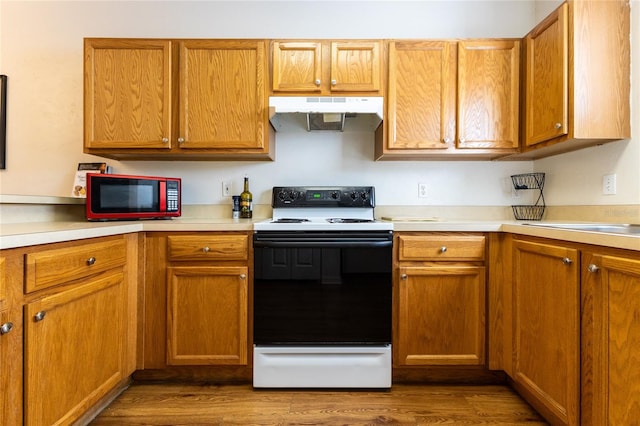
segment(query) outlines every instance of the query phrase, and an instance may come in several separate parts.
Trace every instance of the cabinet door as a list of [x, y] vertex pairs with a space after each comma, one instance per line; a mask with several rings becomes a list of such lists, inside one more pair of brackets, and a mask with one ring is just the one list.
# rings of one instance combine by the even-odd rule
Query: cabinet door
[[453, 146], [455, 137], [456, 68], [455, 43], [434, 41], [414, 42], [402, 42], [396, 41], [389, 44], [389, 73], [387, 107], [387, 118], [384, 125], [388, 128], [387, 145], [388, 150], [445, 149]]
[[381, 42], [377, 41], [368, 41], [360, 42], [352, 41], [346, 42], [331, 42], [331, 79], [330, 83], [332, 92], [376, 92], [380, 90], [381, 74], [381, 59], [380, 48]]
[[248, 267], [169, 267], [167, 278], [168, 286], [167, 343], [168, 347], [167, 364], [172, 365], [216, 365], [221, 364], [246, 365], [248, 348], [247, 332], [248, 322]]
[[483, 40], [481, 41], [461, 41], [458, 46], [458, 148], [518, 148], [519, 114], [519, 86], [520, 42], [512, 40]]
[[563, 424], [578, 425], [578, 419], [580, 359], [579, 346], [580, 331], [579, 326], [579, 256], [576, 250], [554, 245], [525, 241], [514, 241], [514, 286], [513, 290], [514, 304], [514, 377], [517, 387], [534, 407], [553, 424]]
[[274, 92], [320, 92], [321, 88], [322, 70], [322, 44], [319, 42], [273, 42], [272, 49], [272, 88]]
[[126, 308], [124, 274], [120, 271], [94, 278], [57, 294], [44, 297], [25, 306], [25, 423], [31, 425], [70, 424], [123, 379], [122, 364], [126, 331], [124, 327]]
[[20, 313], [17, 309], [12, 311], [6, 310], [0, 312], [0, 389], [3, 389], [0, 393], [0, 423], [7, 425], [17, 425], [22, 423], [22, 359], [21, 355], [22, 351], [22, 331], [19, 322]]
[[480, 365], [484, 363], [485, 349], [485, 268], [474, 266], [435, 266], [433, 267], [400, 267], [398, 280], [399, 286], [397, 331], [394, 344], [396, 363], [400, 365]]
[[526, 146], [534, 145], [568, 133], [568, 30], [567, 15], [568, 5], [565, 3], [542, 22], [531, 32], [525, 38], [526, 57], [525, 76], [525, 95], [526, 99], [525, 112], [525, 142]]
[[0, 425], [21, 425], [23, 417], [23, 343], [22, 304], [18, 301], [22, 297], [23, 279], [23, 254], [22, 249], [1, 250], [0, 265]]
[[240, 153], [247, 149], [266, 150], [265, 135], [265, 127], [268, 120], [266, 104], [265, 75], [266, 70], [265, 53], [265, 42], [261, 40], [189, 40], [180, 43], [180, 110], [179, 145], [181, 149], [217, 149], [236, 150]]
[[640, 416], [640, 365], [638, 361], [640, 350], [640, 260], [636, 254], [634, 259], [614, 256], [585, 254], [583, 266], [583, 330], [582, 353], [583, 361], [582, 382], [583, 390], [582, 401], [583, 425], [615, 425], [636, 424]]
[[171, 42], [165, 40], [87, 39], [85, 43], [84, 88], [84, 134], [85, 148], [171, 148]]

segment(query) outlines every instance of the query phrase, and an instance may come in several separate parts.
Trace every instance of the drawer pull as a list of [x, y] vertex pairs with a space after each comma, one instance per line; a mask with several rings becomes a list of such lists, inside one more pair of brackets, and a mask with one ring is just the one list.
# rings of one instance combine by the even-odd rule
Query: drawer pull
[[588, 265], [587, 269], [590, 273], [594, 273], [598, 272], [600, 268], [596, 265], [595, 264], [591, 264], [589, 265]]
[[13, 328], [13, 323], [11, 322], [6, 322], [0, 326], [0, 335], [3, 335], [9, 333]]
[[46, 314], [46, 312], [44, 311], [38, 311], [34, 316], [34, 318], [35, 322], [39, 322], [41, 321], [45, 318]]
[[573, 263], [573, 262], [570, 258], [566, 257], [562, 259], [562, 260], [565, 265], [569, 265]]
[[86, 263], [90, 266], [95, 264], [96, 260], [96, 258], [95, 257], [91, 257], [87, 259]]
[[204, 253], [208, 253], [210, 250], [211, 249], [207, 246], [206, 246], [202, 248], [202, 250]]
[[442, 246], [439, 251], [441, 252], [439, 253], [445, 253], [447, 251], [447, 247], [446, 246]]
[[408, 279], [408, 275], [406, 274], [402, 274], [401, 277], [402, 280], [404, 280]]
[[240, 274], [240, 276], [239, 276], [241, 280], [247, 279], [246, 278], [246, 274]]

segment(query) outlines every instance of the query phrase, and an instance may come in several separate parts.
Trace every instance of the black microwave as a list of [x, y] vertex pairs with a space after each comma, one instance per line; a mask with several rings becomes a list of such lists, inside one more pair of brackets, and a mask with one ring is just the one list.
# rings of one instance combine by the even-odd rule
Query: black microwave
[[90, 221], [149, 219], [171, 218], [181, 216], [181, 179], [164, 177], [124, 175], [91, 173], [87, 174], [86, 217]]

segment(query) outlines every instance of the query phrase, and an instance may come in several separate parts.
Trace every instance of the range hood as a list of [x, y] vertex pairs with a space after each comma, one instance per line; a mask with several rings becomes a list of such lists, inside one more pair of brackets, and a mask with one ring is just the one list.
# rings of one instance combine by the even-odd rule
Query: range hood
[[[308, 131], [315, 130], [335, 130], [342, 131], [351, 122], [365, 122], [366, 127], [376, 130], [383, 118], [383, 97], [315, 97], [299, 96], [297, 97], [269, 97], [269, 103], [270, 121], [276, 131], [281, 129], [289, 122], [303, 123]], [[289, 120], [294, 115], [297, 119]]]

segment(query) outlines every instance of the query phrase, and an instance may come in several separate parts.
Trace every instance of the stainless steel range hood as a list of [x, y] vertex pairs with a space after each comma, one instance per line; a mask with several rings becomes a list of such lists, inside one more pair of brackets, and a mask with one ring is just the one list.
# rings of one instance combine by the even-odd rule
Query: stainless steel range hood
[[[353, 122], [364, 123], [367, 129], [376, 130], [383, 118], [383, 97], [269, 97], [270, 120], [276, 131], [281, 129], [291, 122], [305, 125], [307, 130], [335, 130], [342, 131]], [[297, 119], [288, 119], [295, 115]]]

